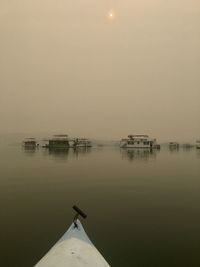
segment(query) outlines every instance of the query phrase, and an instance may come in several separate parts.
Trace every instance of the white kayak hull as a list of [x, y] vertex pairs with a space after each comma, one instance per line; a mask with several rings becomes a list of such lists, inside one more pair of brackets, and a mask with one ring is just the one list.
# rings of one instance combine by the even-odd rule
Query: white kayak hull
[[34, 267], [86, 267], [84, 266], [91, 267], [109, 267], [109, 265], [102, 256], [99, 252], [94, 246], [88, 237], [82, 225], [78, 219], [77, 222], [77, 227], [75, 227], [73, 222], [68, 230], [62, 237], [50, 250]]

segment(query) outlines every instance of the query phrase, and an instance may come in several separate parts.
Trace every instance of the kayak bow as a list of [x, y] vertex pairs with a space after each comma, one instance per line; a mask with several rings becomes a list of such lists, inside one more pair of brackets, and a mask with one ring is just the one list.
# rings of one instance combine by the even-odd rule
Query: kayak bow
[[35, 266], [36, 267], [95, 267], [109, 267], [108, 263], [105, 260], [98, 250], [97, 250], [88, 237], [81, 223], [78, 219], [78, 213], [83, 217], [78, 208], [74, 206], [74, 209], [78, 212], [74, 219], [74, 221], [65, 234], [61, 238], [50, 250]]

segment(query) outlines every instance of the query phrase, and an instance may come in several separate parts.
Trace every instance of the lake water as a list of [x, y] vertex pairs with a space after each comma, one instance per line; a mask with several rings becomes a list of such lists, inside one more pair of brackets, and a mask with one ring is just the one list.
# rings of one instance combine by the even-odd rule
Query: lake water
[[200, 151], [195, 148], [188, 150], [171, 151], [167, 148], [161, 147], [160, 151], [151, 152], [147, 150], [128, 150], [115, 147], [100, 147], [77, 151], [52, 151], [42, 148], [34, 150], [24, 150], [21, 145], [6, 137], [0, 137], [0, 146], [0, 236], [1, 266], [7, 267], [32, 267], [43, 256], [68, 228], [72, 221], [74, 213], [71, 207], [76, 204], [88, 214], [88, 218], [82, 222], [90, 238], [111, 266], [116, 267], [196, 267], [200, 266]]

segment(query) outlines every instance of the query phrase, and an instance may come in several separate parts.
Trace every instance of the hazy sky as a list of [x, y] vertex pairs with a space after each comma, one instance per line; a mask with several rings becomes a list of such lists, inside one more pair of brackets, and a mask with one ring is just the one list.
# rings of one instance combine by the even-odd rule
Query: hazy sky
[[[119, 139], [131, 133], [140, 134], [148, 134], [160, 140], [190, 140], [200, 138], [200, 0], [119, 0], [115, 1], [103, 0], [0, 0], [0, 129], [0, 133], [33, 132], [67, 133], [71, 135], [112, 139]], [[113, 12], [113, 17], [109, 18], [109, 12]]]

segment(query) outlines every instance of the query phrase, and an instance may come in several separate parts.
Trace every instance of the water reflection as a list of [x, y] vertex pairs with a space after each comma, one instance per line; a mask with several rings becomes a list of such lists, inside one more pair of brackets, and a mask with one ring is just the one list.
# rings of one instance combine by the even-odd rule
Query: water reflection
[[136, 160], [148, 161], [151, 157], [151, 159], [155, 159], [158, 151], [154, 149], [131, 149], [121, 148], [120, 151], [122, 159], [127, 159], [131, 161]]
[[196, 154], [199, 159], [200, 157], [200, 149], [196, 149]]
[[55, 159], [65, 160], [69, 158], [70, 157], [75, 158], [73, 157], [78, 158], [80, 156], [87, 154], [90, 152], [91, 152], [91, 148], [80, 147], [78, 148], [45, 148], [43, 151], [44, 155], [49, 156], [50, 156]]
[[175, 146], [173, 147], [174, 146], [169, 146], [169, 149], [170, 153], [175, 153], [179, 152], [179, 146]]
[[194, 148], [194, 145], [190, 144], [186, 144], [188, 143], [182, 145], [183, 150], [188, 151]]
[[30, 155], [28, 156], [33, 156], [35, 153], [37, 149], [37, 147], [31, 146], [23, 146], [22, 148], [25, 154]]
[[78, 148], [74, 148], [73, 151], [73, 152], [76, 157], [83, 156], [91, 152], [91, 147], [76, 147]]
[[52, 157], [64, 160], [68, 158], [69, 152], [69, 148], [47, 148], [47, 151], [50, 157], [51, 155]]

